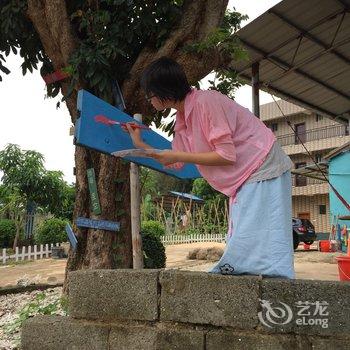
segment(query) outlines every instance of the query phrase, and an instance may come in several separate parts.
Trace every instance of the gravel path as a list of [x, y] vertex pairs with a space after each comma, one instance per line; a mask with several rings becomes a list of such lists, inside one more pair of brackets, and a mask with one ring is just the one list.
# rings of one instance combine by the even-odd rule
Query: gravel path
[[[19, 319], [19, 312], [23, 310], [29, 303], [33, 303], [31, 307], [27, 308], [28, 313], [26, 314], [33, 316], [38, 313], [36, 305], [39, 305], [38, 299], [42, 299], [39, 306], [42, 308], [53, 303], [57, 303], [61, 297], [62, 291], [62, 287], [58, 287], [56, 288], [48, 289], [44, 291], [35, 291], [16, 294], [0, 295], [0, 350], [6, 350], [19, 349], [20, 339], [20, 326], [16, 327], [12, 332], [9, 328]], [[62, 315], [65, 313], [60, 306], [55, 314]]]

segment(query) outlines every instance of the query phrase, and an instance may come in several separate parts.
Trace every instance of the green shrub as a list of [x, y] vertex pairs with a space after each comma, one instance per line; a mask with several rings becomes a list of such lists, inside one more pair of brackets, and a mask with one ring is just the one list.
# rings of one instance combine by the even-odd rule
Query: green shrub
[[41, 223], [35, 235], [35, 243], [40, 244], [59, 243], [67, 241], [67, 236], [65, 231], [65, 227], [67, 223], [67, 221], [60, 219], [56, 218], [48, 219]]
[[165, 235], [165, 228], [162, 223], [161, 223], [158, 221], [148, 220], [150, 221], [143, 221], [141, 225], [141, 231], [145, 234], [149, 234], [158, 237]]
[[164, 268], [166, 263], [166, 259], [165, 248], [160, 239], [160, 236], [156, 236], [152, 234], [148, 233], [141, 233], [143, 250], [144, 260], [144, 267], [154, 269], [160, 268]]
[[0, 247], [2, 248], [6, 248], [12, 246], [16, 233], [16, 229], [15, 224], [13, 220], [5, 219], [1, 219], [0, 222]]

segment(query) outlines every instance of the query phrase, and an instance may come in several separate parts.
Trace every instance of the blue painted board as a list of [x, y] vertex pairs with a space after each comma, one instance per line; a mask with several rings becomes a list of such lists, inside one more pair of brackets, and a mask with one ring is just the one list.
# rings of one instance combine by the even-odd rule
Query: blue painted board
[[[331, 183], [348, 203], [350, 203], [350, 151], [346, 151], [330, 159], [329, 164], [329, 178]], [[349, 211], [346, 207], [339, 199], [330, 188], [330, 210], [333, 215], [338, 215], [343, 216], [350, 215]], [[349, 224], [345, 222], [345, 224]]]
[[120, 227], [120, 223], [118, 222], [109, 221], [103, 220], [90, 219], [81, 217], [76, 218], [76, 225], [79, 227], [98, 229], [112, 231], [119, 231]]
[[[333, 157], [329, 160], [329, 179], [332, 184], [346, 201], [350, 204], [350, 151], [348, 150]], [[331, 218], [333, 215], [338, 216], [349, 216], [350, 214], [347, 208], [330, 188], [329, 190], [330, 208]], [[346, 225], [349, 229], [350, 225], [350, 220], [340, 220], [339, 223], [341, 226]], [[342, 240], [342, 248], [345, 252], [347, 248]]]
[[[128, 133], [124, 132], [119, 125], [107, 125], [95, 122], [94, 117], [98, 115], [103, 115], [110, 119], [120, 122], [135, 122], [135, 119], [131, 117], [117, 108], [109, 104], [90, 93], [84, 90], [80, 90], [78, 96], [77, 107], [80, 112], [80, 118], [78, 118], [75, 127], [76, 144], [94, 149], [103, 153], [111, 154], [116, 151], [118, 151], [135, 148]], [[135, 157], [125, 157], [124, 159], [135, 163], [181, 179], [188, 179], [201, 177], [201, 176], [196, 166], [192, 164], [186, 164], [181, 170], [164, 169], [163, 165], [151, 158]], [[142, 137], [144, 142], [157, 149], [171, 149], [171, 143], [159, 134], [151, 130], [142, 130]]]
[[73, 249], [74, 250], [76, 250], [77, 242], [78, 244], [77, 239], [72, 229], [68, 223], [65, 228], [68, 238]]

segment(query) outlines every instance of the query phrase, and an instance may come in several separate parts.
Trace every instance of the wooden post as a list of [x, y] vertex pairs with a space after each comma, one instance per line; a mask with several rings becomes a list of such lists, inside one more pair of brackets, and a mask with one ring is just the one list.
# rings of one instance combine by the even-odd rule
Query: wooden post
[[[131, 224], [132, 238], [133, 260], [133, 269], [143, 269], [143, 259], [142, 242], [140, 233], [141, 229], [140, 208], [140, 185], [139, 170], [139, 166], [134, 163], [130, 163], [130, 187], [131, 209]], [[142, 114], [135, 114], [134, 117], [137, 121], [142, 122]]]
[[259, 63], [257, 62], [252, 65], [252, 102], [253, 100], [252, 108], [252, 112], [259, 118], [260, 118], [260, 114], [259, 95], [259, 84], [260, 86], [259, 77]]

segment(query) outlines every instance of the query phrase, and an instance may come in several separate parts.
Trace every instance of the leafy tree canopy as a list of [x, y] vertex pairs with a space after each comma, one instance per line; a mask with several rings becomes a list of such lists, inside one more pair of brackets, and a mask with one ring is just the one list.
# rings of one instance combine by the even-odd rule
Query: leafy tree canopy
[[[72, 75], [71, 84], [68, 95], [76, 85], [81, 83], [93, 93], [107, 101], [113, 102], [112, 89], [112, 82], [116, 80], [121, 85], [128, 75], [143, 48], [147, 46], [155, 50], [162, 46], [181, 19], [184, 5], [184, 0], [164, 0], [152, 1], [130, 0], [71, 0], [66, 2], [67, 12], [70, 18], [77, 42], [75, 51], [70, 60], [68, 69]], [[12, 52], [19, 55], [23, 58], [22, 69], [24, 74], [40, 67], [40, 72], [44, 75], [53, 71], [52, 63], [45, 53], [40, 39], [32, 23], [26, 14], [27, 10], [27, 0], [2, 0], [0, 10], [0, 71], [8, 75], [9, 71], [5, 65], [6, 57]], [[245, 55], [233, 33], [239, 29], [241, 21], [247, 17], [235, 11], [228, 11], [220, 28], [214, 29], [206, 39], [198, 43], [186, 45], [183, 50], [199, 53], [217, 47], [235, 59], [243, 59]], [[237, 80], [236, 73], [225, 66], [216, 70], [215, 78], [210, 81], [211, 89], [217, 89], [232, 97], [234, 91], [240, 84]], [[48, 96], [53, 97], [59, 93], [60, 82], [48, 85], [47, 90]], [[158, 113], [156, 118], [152, 117], [158, 128], [161, 124], [162, 113]], [[166, 130], [172, 132], [174, 124], [170, 123]], [[196, 80], [191, 84], [197, 84]]]
[[46, 170], [44, 166], [44, 158], [42, 154], [38, 152], [30, 150], [21, 150], [19, 145], [9, 144], [6, 148], [0, 151], [0, 169], [3, 173], [1, 180], [3, 184], [0, 189], [0, 193], [3, 200], [8, 197], [10, 193], [14, 192], [23, 197], [24, 201], [33, 202], [40, 206], [44, 209], [58, 216], [66, 217], [71, 215], [74, 199], [74, 188], [70, 186], [64, 181], [62, 172]]

